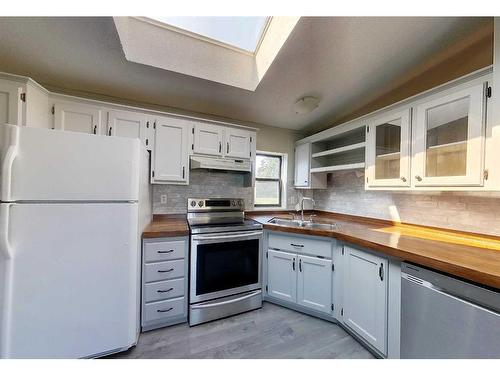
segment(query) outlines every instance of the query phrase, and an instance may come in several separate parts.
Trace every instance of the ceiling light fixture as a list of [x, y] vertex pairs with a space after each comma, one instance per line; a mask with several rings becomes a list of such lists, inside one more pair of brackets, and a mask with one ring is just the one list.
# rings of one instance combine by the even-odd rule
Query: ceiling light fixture
[[319, 106], [320, 99], [316, 97], [310, 96], [305, 96], [296, 101], [294, 105], [294, 110], [296, 114], [306, 114], [311, 112]]

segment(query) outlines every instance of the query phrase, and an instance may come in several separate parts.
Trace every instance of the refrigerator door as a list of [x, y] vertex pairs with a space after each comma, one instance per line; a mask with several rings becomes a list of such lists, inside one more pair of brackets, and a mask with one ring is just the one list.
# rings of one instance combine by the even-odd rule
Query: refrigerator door
[[138, 207], [137, 203], [41, 204], [26, 204], [2, 203], [0, 210], [0, 358], [68, 358], [93, 357], [135, 346], [139, 324], [138, 305], [140, 251], [138, 247]]
[[136, 139], [102, 136], [72, 132], [7, 125], [0, 125], [0, 200], [4, 202], [23, 201], [137, 201], [139, 195], [140, 141]]

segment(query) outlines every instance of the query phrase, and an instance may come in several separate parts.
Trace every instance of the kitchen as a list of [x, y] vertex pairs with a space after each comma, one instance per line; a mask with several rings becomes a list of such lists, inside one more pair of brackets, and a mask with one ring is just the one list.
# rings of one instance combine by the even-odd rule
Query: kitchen
[[152, 359], [216, 358], [293, 359], [500, 359], [500, 106], [496, 92], [500, 84], [500, 18], [492, 17], [136, 17], [0, 17], [0, 182], [0, 359], [57, 359], [61, 358]]

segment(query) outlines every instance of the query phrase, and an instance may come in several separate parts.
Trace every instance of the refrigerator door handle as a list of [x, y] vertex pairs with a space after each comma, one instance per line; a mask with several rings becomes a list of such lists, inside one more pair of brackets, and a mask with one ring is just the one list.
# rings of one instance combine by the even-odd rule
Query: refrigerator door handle
[[2, 156], [3, 162], [1, 166], [2, 170], [1, 177], [1, 191], [0, 200], [8, 201], [11, 200], [11, 190], [12, 170], [13, 164], [18, 152], [19, 128], [16, 126], [7, 125], [4, 131], [8, 132], [7, 137], [8, 145], [5, 152]]
[[11, 203], [4, 203], [0, 205], [0, 252], [3, 256], [8, 259], [12, 257], [12, 250], [9, 241], [9, 229], [10, 211]]

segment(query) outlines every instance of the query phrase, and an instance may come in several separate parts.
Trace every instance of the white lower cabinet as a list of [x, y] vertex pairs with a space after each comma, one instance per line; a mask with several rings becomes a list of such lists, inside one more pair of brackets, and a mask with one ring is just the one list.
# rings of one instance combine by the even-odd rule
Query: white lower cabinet
[[332, 260], [306, 256], [298, 256], [297, 299], [298, 304], [309, 308], [329, 314], [332, 310]]
[[[330, 315], [332, 311], [332, 278], [333, 270], [331, 257], [332, 253], [332, 241], [326, 240], [281, 234], [269, 233], [268, 244], [270, 248], [267, 253], [267, 295], [272, 298], [290, 303]], [[289, 246], [294, 246], [295, 251], [289, 251]]]
[[143, 239], [142, 291], [142, 299], [141, 320], [142, 332], [187, 321], [188, 281], [188, 237], [173, 237], [165, 238]]
[[343, 284], [343, 296], [342, 313], [343, 323], [367, 342], [383, 354], [387, 354], [387, 277], [388, 263], [387, 259], [344, 244], [343, 273], [344, 277]]
[[281, 251], [269, 250], [268, 253], [268, 281], [267, 286], [269, 295], [281, 300], [295, 303], [297, 299], [296, 291], [297, 287], [297, 282], [296, 265], [297, 255]]

